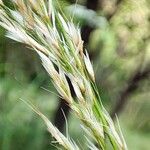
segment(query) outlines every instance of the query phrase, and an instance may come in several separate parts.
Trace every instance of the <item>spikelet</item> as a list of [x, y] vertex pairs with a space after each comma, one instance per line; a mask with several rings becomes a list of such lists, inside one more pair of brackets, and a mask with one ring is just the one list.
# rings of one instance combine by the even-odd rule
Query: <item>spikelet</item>
[[80, 150], [76, 143], [72, 140], [72, 142], [68, 136], [68, 138], [63, 135], [48, 119], [44, 114], [43, 114], [36, 108], [30, 103], [27, 102], [21, 99], [24, 103], [28, 105], [32, 110], [40, 116], [45, 123], [47, 127], [48, 133], [49, 131], [51, 135], [55, 138], [56, 142], [64, 148], [64, 149], [69, 150]]

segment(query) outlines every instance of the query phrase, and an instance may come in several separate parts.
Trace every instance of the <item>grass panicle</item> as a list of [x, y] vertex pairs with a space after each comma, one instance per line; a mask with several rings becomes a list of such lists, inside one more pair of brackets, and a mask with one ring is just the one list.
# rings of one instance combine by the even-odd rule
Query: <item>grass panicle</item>
[[[62, 98], [67, 101], [68, 104], [74, 113], [79, 119], [84, 130], [88, 137], [92, 137], [92, 140], [88, 142], [91, 149], [100, 149], [104, 150], [107, 149], [107, 141], [109, 140], [114, 150], [126, 150], [127, 148], [122, 136], [119, 133], [115, 127], [113, 122], [109, 115], [103, 106], [97, 89], [95, 81], [95, 77], [92, 65], [87, 52], [84, 53], [83, 42], [81, 36], [79, 27], [75, 26], [73, 22], [65, 18], [61, 11], [55, 9], [54, 5], [52, 0], [31, 0], [27, 1], [21, 0], [12, 0], [15, 10], [8, 7], [0, 0], [0, 25], [7, 30], [6, 36], [14, 40], [25, 44], [33, 49], [38, 53], [44, 67], [48, 73], [55, 87]], [[75, 149], [79, 149], [77, 144], [74, 149], [74, 144], [61, 134], [48, 120], [43, 114], [36, 110], [36, 111], [42, 118], [45, 122], [48, 128], [49, 132], [53, 135], [60, 145], [69, 150]], [[75, 97], [72, 96], [67, 78], [71, 81], [76, 95]], [[96, 143], [96, 146], [93, 144]]]

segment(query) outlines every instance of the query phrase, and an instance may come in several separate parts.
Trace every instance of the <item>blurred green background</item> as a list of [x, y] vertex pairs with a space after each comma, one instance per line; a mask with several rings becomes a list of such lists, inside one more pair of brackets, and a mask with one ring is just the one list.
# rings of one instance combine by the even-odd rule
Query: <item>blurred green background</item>
[[[70, 16], [74, 16], [74, 22], [80, 25], [83, 39], [85, 42], [85, 47], [88, 51], [93, 64], [96, 75], [96, 80], [101, 96], [103, 103], [115, 121], [115, 114], [117, 114], [129, 149], [134, 150], [150, 150], [150, 5], [149, 0], [79, 0], [76, 6], [74, 0], [58, 0], [64, 12]], [[5, 31], [0, 27], [0, 150], [48, 150], [56, 149], [51, 142], [51, 136], [46, 132], [46, 127], [40, 118], [24, 103], [20, 99], [31, 102], [43, 112], [50, 120], [56, 124], [62, 124], [58, 127], [62, 130], [65, 123], [63, 115], [58, 114], [58, 110], [62, 105], [58, 96], [47, 74], [43, 68], [38, 57], [34, 51], [30, 50], [23, 45], [17, 43], [5, 37]], [[70, 133], [71, 137], [81, 144], [84, 150], [85, 141], [81, 136], [81, 131], [78, 119], [73, 116], [70, 111], [69, 115], [66, 113]]]

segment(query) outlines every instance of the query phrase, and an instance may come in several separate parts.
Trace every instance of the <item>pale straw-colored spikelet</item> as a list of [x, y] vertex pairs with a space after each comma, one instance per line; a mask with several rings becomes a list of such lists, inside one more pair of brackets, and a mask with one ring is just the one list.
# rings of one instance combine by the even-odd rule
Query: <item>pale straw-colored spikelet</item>
[[42, 61], [42, 63], [44, 67], [49, 74], [52, 79], [55, 86], [58, 91], [63, 98], [70, 104], [73, 102], [72, 98], [70, 92], [71, 94], [70, 89], [68, 83], [65, 76], [63, 72], [60, 71], [59, 74], [54, 67], [53, 63], [51, 61], [47, 56], [40, 52], [37, 52], [39, 55]]
[[85, 56], [84, 54], [84, 60], [86, 67], [87, 70], [92, 80], [95, 81], [94, 71], [90, 60], [88, 55], [87, 52]]
[[52, 124], [47, 117], [43, 114], [36, 108], [31, 104], [21, 99], [25, 104], [26, 104], [35, 112], [42, 118], [45, 123], [47, 127], [47, 129], [55, 139], [56, 140], [56, 144], [57, 143], [63, 147], [64, 149], [69, 150], [79, 150], [79, 148], [75, 142], [68, 137], [66, 137]]

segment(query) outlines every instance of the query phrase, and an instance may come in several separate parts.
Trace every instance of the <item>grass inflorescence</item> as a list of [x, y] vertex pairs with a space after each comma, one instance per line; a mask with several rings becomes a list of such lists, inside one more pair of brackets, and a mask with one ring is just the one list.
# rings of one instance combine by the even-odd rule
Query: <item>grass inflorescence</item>
[[[88, 147], [93, 150], [100, 149], [104, 150], [107, 149], [107, 141], [109, 140], [114, 150], [127, 150], [126, 144], [122, 136], [116, 129], [112, 120], [102, 104], [97, 88], [95, 81], [95, 77], [92, 65], [87, 52], [84, 49], [79, 27], [74, 25], [73, 21], [65, 18], [61, 11], [55, 9], [52, 0], [30, 0], [26, 1], [22, 0], [14, 0], [12, 1], [14, 9], [9, 8], [0, 0], [0, 25], [5, 28], [7, 32], [6, 36], [16, 41], [23, 43], [27, 45], [37, 52], [41, 60], [44, 67], [48, 73], [55, 87], [60, 95], [68, 104], [74, 113], [79, 119], [81, 122], [81, 126], [84, 130], [89, 143]], [[48, 130], [56, 140], [64, 149], [71, 150], [76, 150], [80, 149], [75, 142], [71, 141], [69, 137], [65, 137], [44, 115], [34, 108], [32, 107], [35, 112], [40, 115], [45, 122], [48, 128]], [[75, 97], [71, 94], [71, 90], [67, 78], [69, 79], [74, 89], [76, 95]]]

